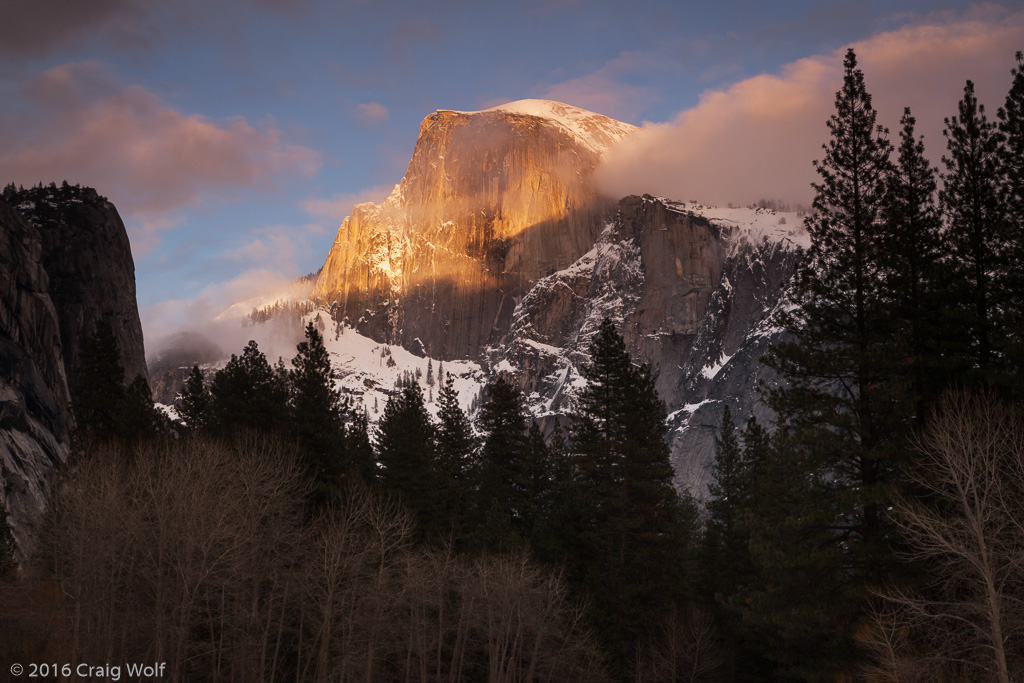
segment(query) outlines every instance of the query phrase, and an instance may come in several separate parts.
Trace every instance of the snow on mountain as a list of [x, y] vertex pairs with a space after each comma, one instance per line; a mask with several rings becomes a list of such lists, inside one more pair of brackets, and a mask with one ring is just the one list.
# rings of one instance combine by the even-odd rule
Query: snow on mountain
[[[375, 424], [382, 415], [388, 399], [399, 390], [398, 383], [404, 378], [410, 378], [421, 386], [428, 412], [436, 417], [438, 395], [443, 382], [440, 372], [451, 375], [461, 405], [468, 414], [486, 381], [484, 367], [477, 362], [466, 360], [451, 360], [445, 361], [418, 356], [399, 346], [381, 343], [363, 335], [352, 328], [333, 321], [325, 309], [303, 316], [303, 326], [311, 321], [324, 336], [324, 343], [338, 378], [335, 385], [351, 402], [352, 408], [366, 411], [370, 424]], [[433, 384], [428, 383], [428, 369], [433, 379]]]
[[560, 127], [583, 146], [601, 156], [610, 147], [624, 138], [642, 131], [640, 128], [602, 115], [559, 102], [540, 99], [525, 99], [499, 105], [485, 110], [474, 112], [455, 112], [465, 114], [477, 114], [497, 111], [537, 117], [551, 122]]

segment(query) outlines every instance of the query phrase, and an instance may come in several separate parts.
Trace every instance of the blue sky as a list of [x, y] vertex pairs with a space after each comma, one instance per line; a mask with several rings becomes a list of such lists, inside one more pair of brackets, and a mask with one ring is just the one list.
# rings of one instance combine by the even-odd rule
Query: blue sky
[[[1019, 5], [963, 2], [745, 2], [614, 2], [571, 0], [401, 2], [284, 0], [151, 2], [143, 0], [0, 0], [0, 183], [70, 182], [93, 186], [118, 206], [131, 236], [147, 342], [173, 321], [200, 319], [252, 287], [315, 270], [323, 263], [336, 231], [354, 200], [379, 200], [404, 172], [422, 119], [437, 108], [474, 110], [521, 98], [555, 99], [661, 131], [660, 162], [641, 149], [628, 162], [651, 170], [647, 183], [669, 194], [680, 184], [719, 202], [727, 182], [708, 189], [685, 183], [686, 168], [698, 168], [699, 150], [673, 152], [678, 140], [715, 139], [715, 122], [730, 119], [730, 130], [761, 125], [758, 117], [732, 121], [733, 110], [796, 84], [818, 99], [807, 120], [822, 122], [808, 139], [820, 147], [838, 57], [848, 44], [861, 45], [876, 58], [877, 82], [897, 95], [906, 90], [894, 72], [949, 76], [950, 88], [931, 87], [914, 101], [952, 113], [962, 82], [958, 67], [990, 86], [992, 113], [1009, 83], [1013, 49], [1024, 49], [1024, 24]], [[963, 37], [963, 53], [948, 50], [952, 66], [901, 65], [898, 44], [914, 31], [915, 44], [933, 46]], [[744, 186], [726, 188], [744, 202], [764, 172], [754, 163]], [[743, 166], [744, 151], [719, 149], [717, 155]], [[796, 164], [809, 170], [811, 158], [794, 142]], [[940, 121], [930, 133], [941, 146]], [[766, 182], [765, 195], [785, 193]], [[948, 31], [938, 36], [923, 27]]]

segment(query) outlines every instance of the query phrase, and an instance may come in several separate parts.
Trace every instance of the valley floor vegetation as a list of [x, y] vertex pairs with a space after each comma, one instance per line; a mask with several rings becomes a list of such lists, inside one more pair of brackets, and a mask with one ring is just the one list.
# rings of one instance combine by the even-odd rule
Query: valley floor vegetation
[[77, 401], [77, 454], [63, 473], [33, 554], [17, 570], [0, 517], [0, 638], [6, 653], [20, 661], [168, 661], [168, 680], [311, 681], [1014, 681], [1024, 676], [1024, 167], [1024, 57], [1018, 54], [1008, 98], [990, 123], [968, 82], [956, 115], [946, 120], [945, 173], [930, 167], [908, 109], [895, 150], [877, 121], [855, 54], [848, 52], [807, 224], [812, 242], [775, 322], [787, 333], [766, 358], [781, 382], [761, 388], [778, 421], [737, 426], [725, 408], [709, 494], [703, 508], [673, 487], [663, 410], [648, 367], [635, 365], [612, 322], [594, 329], [583, 389], [562, 421], [544, 427], [531, 421], [515, 384], [494, 376], [470, 421], [444, 373], [426, 376], [440, 406], [436, 420], [426, 410], [419, 380], [397, 386], [375, 428], [339, 394], [315, 315], [290, 367], [270, 365], [254, 341], [211, 378], [194, 368], [176, 405], [182, 422], [171, 424], [154, 411], [143, 381], [126, 386], [109, 330], [99, 326], [83, 358], [91, 383]]

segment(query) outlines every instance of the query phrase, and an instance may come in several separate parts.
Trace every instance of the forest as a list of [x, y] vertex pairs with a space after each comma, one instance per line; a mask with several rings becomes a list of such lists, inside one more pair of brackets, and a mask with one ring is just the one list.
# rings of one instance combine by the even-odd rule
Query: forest
[[9, 528], [0, 516], [0, 638], [15, 661], [167, 662], [169, 680], [434, 681], [1012, 681], [1024, 676], [1024, 178], [1024, 57], [1018, 52], [1007, 98], [991, 121], [968, 80], [956, 112], [946, 119], [943, 171], [930, 165], [909, 108], [902, 116], [897, 141], [882, 127], [851, 49], [817, 169], [814, 204], [804, 220], [812, 240], [775, 322], [788, 333], [767, 359], [782, 381], [760, 388], [777, 421], [736, 425], [727, 408], [721, 425], [710, 497], [699, 501], [674, 489], [664, 417], [649, 367], [630, 357], [616, 324], [606, 319], [592, 337], [584, 388], [552, 430], [532, 421], [512, 377], [493, 376], [471, 420], [446, 374], [425, 378], [440, 405], [436, 419], [427, 411], [419, 380], [395, 388], [376, 427], [339, 392], [320, 330], [310, 322], [290, 364], [270, 364], [254, 341], [209, 378], [196, 366], [181, 392], [176, 423], [155, 410], [143, 379], [126, 384], [112, 332], [101, 323], [84, 350], [75, 455], [56, 487], [34, 557], [17, 568]]

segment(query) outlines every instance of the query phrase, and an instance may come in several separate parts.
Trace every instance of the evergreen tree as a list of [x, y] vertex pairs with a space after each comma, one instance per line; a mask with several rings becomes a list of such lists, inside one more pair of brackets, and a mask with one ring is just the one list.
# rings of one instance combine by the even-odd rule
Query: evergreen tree
[[93, 332], [84, 342], [81, 353], [81, 370], [74, 397], [74, 410], [79, 441], [84, 448], [96, 443], [117, 438], [119, 431], [119, 415], [125, 399], [124, 370], [117, 342], [109, 322], [103, 318], [97, 321]]
[[728, 606], [742, 611], [744, 622], [738, 638], [742, 656], [738, 658], [739, 665], [756, 669], [765, 657], [775, 661], [764, 680], [836, 680], [841, 672], [850, 670], [859, 656], [852, 641], [858, 624], [864, 589], [863, 569], [846, 546], [855, 541], [844, 517], [850, 510], [843, 484], [819, 469], [820, 455], [813, 444], [781, 425], [759, 455], [765, 459], [758, 465], [748, 513], [743, 516], [754, 571]]
[[673, 471], [665, 438], [665, 412], [647, 366], [635, 367], [611, 320], [603, 320], [590, 348], [591, 363], [583, 370], [588, 385], [581, 391], [571, 418], [571, 449], [578, 461], [586, 527], [579, 546], [584, 553], [569, 560], [584, 572], [584, 582], [595, 602], [598, 630], [618, 668], [624, 668], [638, 645], [652, 635], [648, 629], [686, 589], [687, 552], [695, 516], [693, 502], [681, 500], [672, 485]]
[[944, 289], [947, 284], [941, 264], [943, 245], [941, 218], [936, 202], [936, 171], [925, 158], [923, 141], [914, 134], [916, 121], [907, 107], [902, 118], [897, 160], [889, 179], [888, 223], [883, 256], [889, 257], [886, 270], [888, 276], [887, 289], [893, 299], [890, 307], [895, 318], [894, 335], [899, 343], [897, 357], [903, 360], [898, 368], [900, 375], [906, 377], [913, 395], [915, 424], [920, 427], [926, 419], [929, 407], [941, 393], [948, 371], [941, 347], [941, 337], [948, 335], [949, 321], [944, 318]]
[[716, 440], [716, 450], [713, 479], [709, 487], [710, 498], [706, 506], [707, 516], [705, 525], [702, 561], [705, 571], [705, 586], [718, 604], [724, 603], [727, 597], [735, 594], [737, 588], [750, 571], [749, 537], [742, 525], [742, 517], [749, 506], [752, 486], [751, 467], [740, 444], [728, 404], [724, 409], [720, 432]]
[[240, 358], [233, 354], [226, 366], [215, 374], [211, 387], [211, 410], [212, 424], [216, 433], [224, 436], [245, 431], [268, 433], [284, 433], [289, 414], [288, 389], [283, 366], [280, 362], [276, 368], [271, 366], [255, 341], [249, 341]]
[[346, 459], [350, 473], [364, 483], [370, 486], [376, 485], [377, 480], [377, 471], [376, 458], [369, 434], [368, 417], [364, 411], [353, 411], [349, 418], [345, 438]]
[[464, 529], [471, 526], [468, 514], [472, 514], [469, 509], [471, 481], [471, 473], [477, 470], [475, 459], [477, 443], [470, 421], [460, 406], [453, 378], [449, 375], [444, 381], [438, 395], [438, 450], [437, 457], [444, 502], [449, 517]]
[[133, 381], [125, 390], [123, 400], [118, 412], [117, 421], [117, 432], [122, 443], [132, 446], [144, 440], [156, 438], [162, 432], [165, 420], [164, 415], [157, 411], [152, 400], [152, 394], [149, 384], [143, 376], [137, 375]]
[[947, 171], [943, 175], [944, 186], [940, 198], [947, 223], [946, 247], [951, 274], [951, 293], [958, 315], [958, 335], [964, 342], [961, 354], [968, 360], [971, 378], [993, 386], [1000, 386], [1005, 378], [1001, 362], [1003, 347], [1003, 322], [998, 315], [1004, 303], [1001, 297], [1008, 284], [1005, 277], [1009, 267], [1005, 217], [1000, 197], [1002, 193], [999, 172], [1000, 148], [1003, 138], [994, 123], [988, 121], [983, 106], [978, 103], [972, 82], [967, 80], [963, 98], [958, 105], [958, 115], [946, 119], [947, 154], [942, 159]]
[[212, 401], [209, 390], [205, 386], [204, 376], [198, 365], [194, 365], [187, 379], [176, 407], [177, 412], [189, 429], [194, 432], [203, 431], [209, 427], [211, 419], [211, 407]]
[[[805, 220], [812, 244], [791, 293], [791, 308], [782, 318], [792, 340], [775, 346], [768, 361], [787, 382], [769, 392], [769, 403], [779, 416], [779, 433], [785, 435], [786, 448], [775, 448], [770, 463], [776, 487], [760, 499], [764, 506], [777, 499], [778, 505], [757, 510], [762, 519], [779, 519], [780, 533], [753, 534], [760, 547], [761, 571], [775, 583], [762, 607], [777, 612], [759, 616], [779, 620], [778, 631], [798, 636], [817, 632], [849, 638], [849, 630], [832, 630], [836, 623], [856, 623], [868, 582], [881, 581], [891, 569], [890, 526], [883, 517], [884, 503], [894, 477], [893, 458], [911, 407], [893, 362], [893, 321], [884, 234], [891, 147], [880, 129], [852, 49], [844, 60], [844, 82], [836, 95], [835, 112], [827, 123], [831, 135], [822, 161], [814, 164], [822, 182], [815, 184], [814, 213]], [[850, 651], [845, 640], [839, 645], [818, 643], [816, 666], [841, 668]], [[789, 545], [797, 539], [810, 539], [825, 546]], [[814, 580], [813, 591], [790, 579]], [[781, 601], [800, 609], [777, 610]], [[780, 623], [789, 618], [801, 623]]]
[[533, 503], [530, 499], [525, 468], [525, 456], [527, 449], [527, 426], [520, 390], [500, 376], [485, 389], [489, 399], [482, 405], [477, 421], [477, 426], [483, 437], [480, 459], [479, 482], [479, 507], [488, 523], [480, 532], [481, 543], [494, 551], [510, 540], [509, 531], [522, 539], [528, 538]]
[[314, 477], [313, 501], [322, 503], [327, 501], [338, 492], [348, 467], [345, 461], [345, 439], [344, 408], [340, 393], [334, 386], [335, 376], [322, 336], [311, 322], [305, 328], [305, 340], [298, 345], [289, 376], [291, 387], [290, 408], [291, 430]]
[[1004, 143], [1000, 148], [1000, 171], [1004, 180], [1002, 202], [1005, 210], [1008, 246], [1007, 261], [1010, 266], [1006, 280], [1006, 303], [1008, 334], [1008, 361], [1012, 368], [1018, 398], [1024, 391], [1024, 304], [1024, 270], [1020, 266], [1024, 261], [1024, 53], [1017, 51], [1016, 56], [1017, 66], [1012, 71], [1013, 81], [1004, 105], [998, 111], [999, 129], [1004, 137]]
[[426, 410], [420, 385], [414, 383], [389, 399], [377, 427], [376, 451], [382, 468], [378, 478], [385, 491], [399, 495], [418, 521], [417, 534], [419, 538], [435, 538], [447, 532], [448, 522], [443, 513], [437, 468], [437, 429]]

